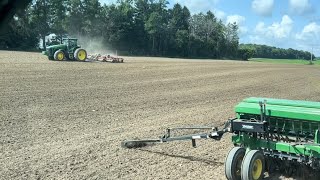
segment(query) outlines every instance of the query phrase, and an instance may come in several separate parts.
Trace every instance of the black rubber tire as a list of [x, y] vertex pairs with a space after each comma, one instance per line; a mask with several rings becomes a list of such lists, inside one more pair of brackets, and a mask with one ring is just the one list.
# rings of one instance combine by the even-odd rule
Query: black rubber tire
[[241, 167], [242, 161], [245, 155], [246, 150], [244, 148], [240, 147], [234, 147], [234, 148], [230, 150], [226, 158], [225, 163], [225, 174], [227, 179], [230, 180], [241, 180]]
[[[78, 61], [85, 61], [87, 58], [87, 51], [86, 50], [82, 48], [79, 48], [75, 50], [74, 55], [74, 59]], [[79, 58], [79, 53], [82, 52], [84, 52], [86, 54], [82, 56], [85, 56], [81, 58], [84, 58], [82, 59]]]
[[[65, 58], [65, 53], [63, 51], [59, 50], [55, 52], [54, 55], [54, 60], [59, 61], [63, 61]], [[63, 59], [61, 60], [58, 59], [58, 54], [61, 53], [63, 54]]]
[[54, 57], [52, 56], [48, 56], [49, 61], [50, 60], [54, 60]]
[[[260, 180], [264, 177], [265, 165], [265, 159], [263, 153], [258, 150], [250, 150], [245, 156], [242, 163], [241, 172], [241, 178], [244, 180]], [[257, 164], [259, 164], [258, 168], [257, 165]], [[255, 173], [254, 171], [256, 171], [256, 175]]]

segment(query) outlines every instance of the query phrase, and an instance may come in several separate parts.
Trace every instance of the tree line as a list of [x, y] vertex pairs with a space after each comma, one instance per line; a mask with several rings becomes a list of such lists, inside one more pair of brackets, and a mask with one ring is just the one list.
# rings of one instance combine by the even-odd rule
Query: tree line
[[[265, 45], [251, 44], [241, 44], [240, 43], [239, 48], [246, 49], [250, 49], [252, 52], [252, 57], [257, 58], [262, 58], [281, 59], [301, 59], [310, 60], [311, 58], [311, 53], [307, 51], [297, 50], [291, 48], [287, 49], [279, 48]], [[315, 55], [313, 53], [312, 55], [313, 59], [315, 59]]]
[[[25, 10], [17, 12], [7, 27], [6, 33], [0, 36], [0, 49], [28, 49], [37, 48], [39, 40], [52, 33], [56, 34], [59, 39], [68, 35], [79, 38], [86, 37], [100, 39], [107, 48], [116, 49], [124, 54], [133, 55], [171, 56], [176, 57], [231, 58], [236, 56], [239, 42], [239, 38], [237, 32], [239, 27], [235, 24], [225, 24], [215, 16], [212, 12], [200, 13], [192, 15], [187, 7], [176, 4], [172, 8], [168, 8], [168, 2], [165, 0], [119, 0], [117, 3], [109, 5], [102, 4], [97, 0], [36, 0], [29, 4]], [[45, 46], [45, 40], [41, 43]]]
[[98, 39], [106, 49], [116, 50], [122, 55], [160, 56], [175, 57], [204, 58], [240, 58], [245, 60], [251, 57], [284, 58], [307, 58], [306, 53], [290, 49], [285, 51], [283, 49], [260, 45], [243, 45], [239, 46], [238, 27], [236, 23], [226, 24], [219, 19], [210, 11], [203, 13], [191, 14], [188, 8], [177, 3], [172, 8], [168, 8], [169, 3], [165, 0], [118, 0], [117, 3], [108, 5], [99, 3], [99, 0], [34, 0], [23, 10], [17, 11], [15, 15], [0, 35], [0, 49], [33, 50], [39, 48], [39, 40], [41, 40], [42, 48], [48, 45], [44, 38], [53, 32], [56, 36], [58, 41], [67, 36], [71, 37], [91, 39]]

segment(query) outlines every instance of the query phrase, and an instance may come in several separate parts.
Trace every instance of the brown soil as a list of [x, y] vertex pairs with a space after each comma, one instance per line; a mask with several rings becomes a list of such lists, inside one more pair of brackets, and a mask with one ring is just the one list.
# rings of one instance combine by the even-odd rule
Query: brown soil
[[234, 116], [233, 107], [244, 98], [254, 96], [320, 101], [320, 72], [318, 66], [298, 65], [281, 65], [245, 62], [171, 59], [162, 58], [126, 57], [124, 64], [98, 63], [64, 62], [48, 61], [46, 57], [38, 53], [0, 51], [0, 92], [0, 179], [194, 179], [224, 179], [224, 160], [227, 153], [232, 147], [229, 134], [219, 142], [208, 140], [198, 141], [198, 148], [192, 148], [191, 142], [176, 142], [138, 149], [121, 149], [120, 144], [122, 140], [149, 137], [156, 138], [163, 134], [166, 127], [194, 125], [220, 126], [229, 118]]

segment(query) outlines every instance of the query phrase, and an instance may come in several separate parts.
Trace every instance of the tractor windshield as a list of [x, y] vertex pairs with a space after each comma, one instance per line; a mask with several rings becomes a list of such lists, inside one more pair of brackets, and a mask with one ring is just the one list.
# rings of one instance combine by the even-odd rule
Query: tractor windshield
[[69, 39], [69, 45], [70, 47], [74, 47], [77, 46], [77, 39]]
[[77, 46], [77, 39], [63, 39], [63, 44], [68, 46], [69, 47], [73, 47]]

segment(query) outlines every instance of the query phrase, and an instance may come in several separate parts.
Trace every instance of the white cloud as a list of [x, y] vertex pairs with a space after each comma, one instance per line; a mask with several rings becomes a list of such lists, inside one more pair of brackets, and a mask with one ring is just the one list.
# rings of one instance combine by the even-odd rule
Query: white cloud
[[225, 12], [217, 9], [215, 9], [213, 13], [214, 13], [214, 14], [218, 19], [225, 20], [226, 14]]
[[292, 29], [293, 23], [292, 19], [287, 15], [284, 15], [282, 18], [281, 22], [275, 22], [271, 25], [266, 27], [264, 23], [263, 22], [259, 22], [256, 27], [255, 30], [258, 34], [260, 34], [264, 35], [269, 38], [277, 38], [281, 39], [289, 37]]
[[252, 35], [249, 36], [249, 43], [262, 44], [285, 48], [290, 48], [299, 49], [307, 51], [311, 51], [313, 46], [313, 51], [315, 55], [320, 56], [320, 47], [316, 46], [320, 40], [320, 25], [314, 22], [310, 23], [303, 27], [301, 31], [297, 33], [293, 32], [293, 27], [294, 21], [287, 15], [283, 15], [281, 22], [275, 22], [268, 26], [263, 22], [259, 22], [256, 26]]
[[287, 15], [285, 15], [282, 17], [282, 21], [279, 23], [274, 23], [269, 27], [267, 28], [268, 32], [267, 32], [269, 36], [273, 36], [275, 38], [285, 38], [289, 36], [291, 32], [293, 24], [293, 22], [291, 18]]
[[265, 33], [265, 29], [266, 31], [265, 27], [266, 29], [264, 22], [259, 22], [256, 26], [254, 32], [258, 34], [262, 34]]
[[288, 42], [288, 39], [292, 37], [292, 33], [293, 21], [288, 15], [284, 15], [282, 18], [281, 22], [275, 22], [268, 26], [263, 22], [259, 22], [256, 26], [254, 30], [254, 33], [250, 37], [252, 43], [261, 44], [275, 45], [275, 43], [280, 44], [284, 44]]
[[227, 16], [226, 24], [227, 22], [227, 24], [229, 23], [233, 24], [231, 23], [236, 23], [238, 25], [242, 25], [244, 23], [245, 19], [246, 18], [240, 15], [231, 15]]
[[251, 6], [254, 12], [259, 15], [264, 16], [271, 16], [272, 14], [274, 4], [274, 0], [253, 0]]
[[314, 9], [310, 3], [309, 0], [289, 0], [289, 8], [291, 13], [302, 15], [314, 12]]
[[312, 47], [313, 49], [313, 53], [318, 56], [320, 55], [320, 47], [318, 46], [320, 38], [320, 25], [314, 22], [312, 22], [303, 27], [302, 31], [298, 33], [296, 33], [295, 38], [296, 44], [299, 49], [302, 49], [308, 51], [312, 51]]
[[244, 25], [246, 18], [240, 15], [234, 14], [236, 15], [231, 15], [227, 16], [226, 20], [226, 24], [231, 23], [231, 24], [236, 23], [238, 25], [239, 29], [239, 35], [242, 36], [246, 34], [248, 30], [249, 29], [245, 26]]
[[248, 31], [248, 28], [245, 26], [240, 26], [239, 29], [239, 34], [240, 38], [246, 35]]
[[298, 41], [305, 43], [318, 43], [320, 39], [320, 25], [314, 22], [312, 22], [305, 26], [301, 32], [296, 34], [295, 37]]

